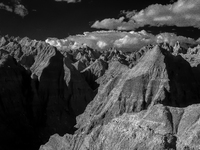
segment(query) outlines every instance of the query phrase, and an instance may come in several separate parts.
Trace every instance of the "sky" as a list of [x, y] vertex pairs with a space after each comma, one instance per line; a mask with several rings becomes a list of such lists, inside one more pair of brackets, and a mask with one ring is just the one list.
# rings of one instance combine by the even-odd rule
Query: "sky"
[[[64, 38], [68, 37], [70, 35], [81, 34], [87, 31], [109, 30], [130, 31], [132, 30], [137, 31], [144, 30], [153, 34], [157, 34], [168, 31], [190, 37], [195, 37], [195, 33], [200, 33], [199, 30], [200, 19], [199, 14], [200, 0], [157, 0], [151, 1], [141, 0], [138, 2], [133, 3], [133, 0], [85, 0], [0, 0], [0, 35], [18, 36], [22, 37], [26, 36], [33, 39], [44, 40], [49, 37]], [[102, 43], [98, 44], [102, 46]]]
[[93, 28], [106, 29], [128, 30], [135, 30], [136, 28], [143, 27], [146, 25], [155, 26], [161, 26], [165, 25], [170, 26], [185, 27], [189, 27], [191, 26], [195, 28], [200, 28], [200, 1], [198, 0], [179, 0], [177, 1], [167, 5], [155, 4], [149, 5], [149, 6], [139, 11], [128, 11], [123, 13], [123, 16], [117, 19], [113, 18], [107, 18], [103, 20], [99, 21], [96, 21], [92, 26]]

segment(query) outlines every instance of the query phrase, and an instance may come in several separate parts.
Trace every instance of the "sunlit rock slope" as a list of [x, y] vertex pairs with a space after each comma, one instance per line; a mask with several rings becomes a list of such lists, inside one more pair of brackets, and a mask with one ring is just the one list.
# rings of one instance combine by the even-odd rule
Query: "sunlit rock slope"
[[[109, 62], [108, 67], [104, 75], [96, 80], [100, 84], [96, 97], [87, 106], [83, 114], [79, 115], [77, 118], [76, 128], [78, 128], [74, 135], [67, 134], [62, 137], [56, 134], [51, 137], [48, 143], [40, 147], [40, 150], [59, 150], [63, 149], [70, 150], [130, 150], [134, 149], [147, 150], [200, 150], [200, 130], [199, 126], [200, 110], [200, 96], [199, 67], [199, 46], [192, 48], [186, 49], [177, 43], [173, 47], [166, 43], [161, 43], [146, 47], [125, 56], [125, 61], [121, 61], [117, 59]], [[130, 64], [129, 60], [134, 60]], [[122, 52], [121, 59], [124, 56]]]

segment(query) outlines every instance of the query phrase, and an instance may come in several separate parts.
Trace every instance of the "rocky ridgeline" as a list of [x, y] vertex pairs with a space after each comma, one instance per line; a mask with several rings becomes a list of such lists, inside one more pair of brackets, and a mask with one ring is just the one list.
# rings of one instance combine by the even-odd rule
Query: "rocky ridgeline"
[[42, 41], [31, 40], [28, 38], [18, 38], [5, 36], [0, 38], [0, 134], [1, 143], [0, 145], [2, 150], [9, 150], [13, 148], [22, 150], [23, 149], [39, 149], [39, 146], [47, 142], [50, 136], [56, 133], [63, 135], [67, 133], [73, 134], [75, 130], [76, 117], [82, 113], [83, 113], [88, 103], [93, 100], [94, 97], [97, 93], [100, 82], [96, 81], [100, 79], [105, 73], [111, 63], [116, 61], [116, 64], [124, 64], [129, 65], [135, 61], [135, 56], [133, 56], [133, 60], [131, 60], [130, 56], [115, 50], [105, 51], [101, 51], [94, 50], [88, 47], [82, 47], [79, 49], [66, 51], [64, 50], [59, 50]]
[[[104, 75], [96, 80], [100, 84], [97, 95], [87, 106], [83, 114], [77, 116], [77, 123], [75, 127], [79, 129], [73, 135], [65, 134], [63, 137], [56, 134], [51, 137], [48, 143], [40, 147], [40, 150], [116, 150], [130, 150], [134, 149], [147, 150], [170, 150], [200, 150], [200, 91], [198, 53], [199, 55], [199, 46], [185, 50], [184, 48], [171, 47], [166, 43], [161, 44], [142, 49], [135, 53], [130, 53], [125, 60], [133, 55], [138, 57], [133, 62], [128, 64], [115, 60], [109, 62], [108, 67]], [[187, 57], [191, 56], [192, 60]]]
[[38, 149], [41, 144], [47, 143], [40, 147], [40, 150], [116, 150], [140, 149], [142, 150], [151, 149], [165, 149], [196, 150], [200, 149], [200, 104], [200, 82], [199, 77], [200, 73], [199, 62], [199, 46], [193, 48], [185, 49], [178, 45], [172, 47], [164, 43], [157, 45], [149, 45], [135, 52], [129, 51], [124, 52], [114, 49], [103, 51], [94, 50], [86, 46], [78, 49], [67, 50], [63, 49], [59, 50], [42, 41], [31, 40], [27, 38], [2, 37], [0, 41], [0, 134], [1, 144], [0, 149], [4, 150], [17, 149]]

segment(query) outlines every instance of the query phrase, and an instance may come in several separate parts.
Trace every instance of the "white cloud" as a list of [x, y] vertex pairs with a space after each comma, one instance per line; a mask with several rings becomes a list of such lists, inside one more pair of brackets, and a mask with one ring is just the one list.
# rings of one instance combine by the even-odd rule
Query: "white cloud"
[[177, 36], [176, 34], [170, 33], [162, 33], [160, 34], [155, 37], [155, 41], [158, 43], [164, 43], [162, 42], [168, 43], [172, 46], [174, 46], [174, 45], [178, 40], [180, 43], [184, 43], [197, 44], [197, 43], [194, 39], [181, 36]]
[[187, 19], [190, 20], [188, 19], [193, 19], [197, 21], [200, 21], [200, 16], [198, 15], [193, 15], [187, 14], [184, 16], [186, 20]]
[[[88, 33], [83, 36], [79, 35], [73, 36], [74, 37], [69, 37], [63, 40], [62, 39], [50, 38], [47, 39], [46, 42], [58, 48], [78, 49], [78, 48], [86, 46], [86, 45], [94, 49], [106, 49], [110, 47], [114, 47], [121, 50], [125, 49], [129, 49], [132, 51], [137, 50], [149, 44], [153, 44], [166, 42], [170, 44], [173, 47], [177, 40], [181, 43], [185, 43], [196, 44], [196, 42], [194, 39], [188, 38], [181, 36], [177, 36], [176, 34], [168, 33], [162, 33], [156, 36], [147, 32], [143, 30], [138, 32], [133, 31], [129, 32], [109, 31], [97, 31]], [[95, 39], [90, 37], [94, 37], [92, 36], [96, 37]], [[196, 41], [199, 43], [200, 40]]]
[[156, 17], [152, 20], [157, 21], [167, 21], [172, 20], [172, 16], [162, 16], [160, 17]]
[[101, 29], [107, 28], [108, 29], [112, 29], [113, 27], [117, 27], [118, 26], [123, 22], [124, 18], [122, 17], [118, 19], [111, 18], [105, 19], [100, 22], [101, 21], [97, 21], [90, 27]]
[[126, 30], [134, 30], [135, 28], [142, 27], [145, 25], [156, 26], [168, 25], [169, 26], [187, 27], [189, 26], [197, 28], [200, 28], [200, 0], [178, 0], [178, 1], [172, 4], [165, 5], [157, 4], [151, 5], [144, 9], [136, 13], [134, 10], [132, 14], [129, 18], [130, 11], [125, 15], [129, 16], [126, 18], [130, 20], [126, 22], [125, 22], [123, 17], [122, 17], [118, 19], [105, 19], [101, 21], [96, 22], [92, 27], [97, 28], [111, 29]]
[[7, 5], [3, 3], [0, 3], [0, 9], [6, 10], [6, 11], [15, 13], [15, 14], [20, 16], [23, 17], [24, 17], [28, 15], [28, 11], [25, 7], [25, 6], [19, 3], [16, 4], [12, 6]]
[[173, 12], [178, 13], [189, 11], [193, 9], [199, 5], [199, 0], [179, 0], [178, 2], [174, 3], [173, 8]]
[[130, 37], [128, 35], [124, 36], [124, 37], [119, 39], [114, 42], [114, 45], [118, 47], [120, 47], [132, 44], [138, 44], [139, 40], [137, 37]]
[[59, 48], [62, 46], [58, 39], [49, 38], [44, 41], [52, 46]]
[[88, 38], [94, 40], [99, 39], [95, 36], [93, 35], [89, 35], [91, 36], [88, 36]]
[[98, 47], [102, 49], [106, 47], [107, 45], [108, 44], [103, 41], [98, 41], [97, 44]]
[[12, 8], [9, 6], [2, 3], [0, 3], [0, 9], [2, 9], [6, 10], [10, 12], [12, 12]]

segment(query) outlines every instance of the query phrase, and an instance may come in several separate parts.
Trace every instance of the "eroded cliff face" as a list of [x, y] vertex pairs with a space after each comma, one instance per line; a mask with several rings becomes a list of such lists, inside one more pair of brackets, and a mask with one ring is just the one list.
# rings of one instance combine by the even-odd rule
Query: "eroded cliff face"
[[164, 43], [147, 46], [137, 51], [127, 51], [125, 52], [114, 49], [100, 51], [92, 49], [86, 46], [71, 50], [67, 49], [57, 49], [44, 42], [40, 41], [31, 40], [27, 38], [14, 38], [2, 37], [0, 43], [0, 133], [0, 138], [2, 142], [0, 146], [1, 150], [20, 149], [39, 149], [39, 145], [44, 144], [39, 150], [114, 150], [139, 149], [143, 150], [147, 149], [151, 150], [156, 149], [178, 149], [182, 150], [191, 149], [197, 150], [200, 149], [200, 130], [199, 126], [200, 110], [200, 91], [199, 46], [187, 49], [182, 48], [178, 45], [172, 47]]
[[[181, 150], [192, 149], [196, 150], [200, 149], [200, 130], [199, 125], [200, 109], [200, 101], [199, 63], [198, 58], [199, 50], [198, 46], [192, 49], [183, 49], [169, 46], [165, 43], [142, 49], [137, 52], [133, 52], [125, 57], [125, 61], [120, 61], [120, 59], [114, 59], [109, 62], [108, 68], [103, 76], [96, 80], [100, 84], [96, 97], [87, 106], [83, 114], [79, 115], [77, 118], [76, 128], [78, 128], [74, 135], [67, 134], [62, 137], [56, 134], [51, 137], [48, 143], [40, 147], [40, 150], [59, 150], [63, 149], [70, 150], [125, 150], [133, 149], [148, 150], [161, 150], [168, 149]], [[134, 57], [129, 58], [134, 55], [135, 59], [133, 60]], [[128, 60], [132, 60], [130, 63]]]
[[[75, 130], [74, 126], [76, 122], [75, 117], [83, 112], [86, 106], [95, 96], [96, 92], [86, 79], [94, 74], [94, 81], [97, 76], [91, 70], [86, 74], [82, 73], [77, 66], [76, 63], [82, 63], [82, 68], [84, 69], [89, 66], [89, 58], [81, 59], [85, 54], [84, 50], [82, 50], [83, 54], [80, 54], [80, 60], [75, 57], [79, 54], [65, 54], [59, 51], [55, 48], [44, 42], [38, 41], [33, 41], [26, 38], [22, 39], [16, 38], [9, 38], [3, 37], [1, 40], [0, 54], [1, 52], [0, 73], [0, 127], [1, 144], [2, 149], [9, 150], [15, 147], [15, 149], [38, 149], [40, 145], [49, 139], [49, 136], [55, 133], [63, 134], [68, 133], [73, 133]], [[105, 67], [103, 63], [101, 67]]]

